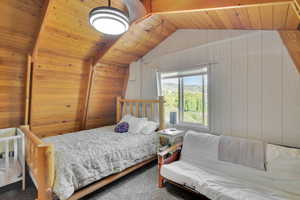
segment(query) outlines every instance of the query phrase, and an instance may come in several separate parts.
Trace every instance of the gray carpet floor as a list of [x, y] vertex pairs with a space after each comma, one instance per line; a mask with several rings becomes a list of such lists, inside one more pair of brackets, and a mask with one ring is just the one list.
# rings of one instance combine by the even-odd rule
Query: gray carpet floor
[[[162, 188], [161, 189], [157, 187], [157, 166], [154, 162], [145, 167], [134, 172], [107, 186], [83, 198], [82, 200], [203, 200], [207, 200], [207, 198], [195, 194], [179, 188], [170, 184], [166, 184], [166, 187]], [[36, 196], [36, 191], [32, 183], [27, 178], [27, 188], [25, 192], [21, 191], [21, 185], [17, 183], [0, 189], [0, 200], [34, 200], [35, 194]]]

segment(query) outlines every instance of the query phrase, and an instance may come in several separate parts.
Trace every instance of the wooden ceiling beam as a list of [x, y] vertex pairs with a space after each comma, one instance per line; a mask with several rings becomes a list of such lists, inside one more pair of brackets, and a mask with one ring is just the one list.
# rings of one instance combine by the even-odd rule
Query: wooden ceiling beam
[[87, 125], [87, 119], [89, 104], [92, 91], [93, 91], [95, 75], [95, 67], [92, 60], [90, 60], [85, 63], [88, 65], [89, 70], [88, 75], [86, 78], [86, 83], [87, 83], [85, 96], [85, 100], [83, 106], [83, 112], [81, 122], [81, 128], [82, 130], [86, 129]]
[[97, 51], [95, 56], [92, 58], [91, 58], [93, 61], [93, 65], [96, 65], [105, 54], [118, 40], [119, 39], [121, 38], [119, 36], [118, 38], [111, 40], [106, 43], [105, 44], [102, 48]]
[[[96, 65], [101, 59], [114, 45], [115, 44], [117, 43], [119, 39], [121, 39], [123, 35], [120, 36], [111, 40], [105, 44], [105, 46], [97, 51], [95, 56], [91, 59], [93, 59], [93, 65]], [[131, 24], [130, 28], [135, 28], [133, 27], [139, 24], [139, 23], [143, 23], [143, 19], [144, 20], [152, 16], [151, 15], [151, 14], [147, 14], [147, 15], [137, 20]]]
[[[286, 2], [291, 2], [294, 0], [229, 0], [179, 0], [173, 1], [175, 0], [151, 0], [151, 4], [150, 6], [152, 15], [157, 13], [160, 14], [172, 13], [193, 11], [205, 9], [215, 8], [234, 7], [239, 6], [252, 5], [269, 3]], [[144, 5], [149, 7], [148, 2], [147, 0], [144, 1], [146, 2], [142, 1]]]
[[50, 11], [51, 3], [54, 1], [52, 0], [44, 0], [44, 2], [41, 13], [41, 16], [39, 29], [36, 35], [35, 41], [32, 52], [32, 60], [35, 61], [37, 57], [38, 50], [40, 46], [40, 41], [41, 35], [44, 30], [46, 26], [46, 20], [49, 14], [49, 9]]

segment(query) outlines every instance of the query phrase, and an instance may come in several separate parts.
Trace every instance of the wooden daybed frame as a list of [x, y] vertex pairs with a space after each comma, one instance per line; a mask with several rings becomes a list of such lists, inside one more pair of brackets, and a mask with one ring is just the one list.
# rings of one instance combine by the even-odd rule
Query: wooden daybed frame
[[[30, 130], [29, 126], [22, 126], [21, 129], [25, 133], [26, 141], [26, 161], [29, 171], [31, 177], [37, 189], [37, 200], [53, 200], [53, 191], [52, 189], [54, 181], [55, 174], [54, 155], [54, 145], [44, 142]], [[155, 105], [159, 104], [158, 105], [159, 119], [159, 129], [164, 129], [164, 98], [160, 96], [158, 100], [136, 100], [122, 99], [121, 97], [117, 97], [116, 104], [116, 121], [118, 122], [121, 120], [122, 114], [129, 114], [140, 117], [145, 116], [149, 117], [153, 119], [155, 115]], [[157, 157], [156, 155], [151, 158], [128, 168], [119, 173], [111, 175], [87, 186], [75, 192], [68, 200], [76, 200], [85, 196], [114, 181], [155, 160]]]
[[169, 164], [178, 160], [179, 160], [180, 157], [183, 144], [181, 143], [177, 144], [176, 144], [161, 152], [157, 154], [158, 156], [158, 186], [159, 188], [163, 188], [164, 187], [166, 182], [181, 188], [188, 191], [196, 194], [202, 197], [203, 197], [203, 195], [194, 189], [189, 187], [188, 186], [179, 184], [166, 178], [162, 176], [160, 172], [163, 165], [168, 164]]

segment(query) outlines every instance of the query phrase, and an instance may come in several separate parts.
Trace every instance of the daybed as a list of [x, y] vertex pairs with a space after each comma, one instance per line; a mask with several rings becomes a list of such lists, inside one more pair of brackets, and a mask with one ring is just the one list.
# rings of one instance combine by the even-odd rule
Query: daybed
[[[137, 121], [130, 121], [134, 123], [139, 120], [148, 120], [144, 117], [154, 119], [157, 104], [158, 105], [159, 115], [159, 124], [152, 122], [155, 126], [147, 135], [140, 132], [120, 133], [114, 132], [114, 127], [110, 126], [44, 138], [39, 138], [26, 127], [21, 127], [26, 136], [26, 161], [32, 178], [38, 191], [38, 200], [49, 200], [58, 198], [62, 200], [71, 200], [78, 199], [102, 187], [135, 170], [156, 159], [157, 141], [158, 137], [154, 132], [158, 125], [161, 130], [164, 124], [163, 116], [165, 115], [163, 107], [164, 101], [162, 96], [157, 100], [132, 100], [117, 98], [116, 119], [118, 123], [121, 119], [122, 115], [129, 116]], [[132, 117], [133, 115], [140, 118]], [[144, 128], [144, 131], [148, 128]]]
[[228, 162], [218, 160], [218, 148], [220, 137], [213, 135], [188, 131], [184, 139], [183, 145], [177, 145], [159, 154], [159, 166], [160, 170], [159, 179], [159, 186], [163, 187], [165, 181], [176, 184], [197, 193], [199, 193], [213, 200], [284, 200], [300, 200], [300, 150], [281, 146], [268, 144], [266, 149], [267, 169], [266, 171], [256, 169]]

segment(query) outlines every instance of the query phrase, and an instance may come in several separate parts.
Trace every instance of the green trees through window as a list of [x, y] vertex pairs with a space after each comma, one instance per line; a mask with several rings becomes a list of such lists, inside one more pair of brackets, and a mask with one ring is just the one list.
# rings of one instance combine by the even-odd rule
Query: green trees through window
[[177, 78], [170, 78], [168, 79], [163, 79], [162, 82], [162, 91], [165, 98], [166, 103], [165, 104], [165, 118], [169, 123], [169, 118], [170, 112], [177, 112], [177, 118], [178, 120], [179, 98], [179, 79]]
[[162, 79], [162, 90], [166, 100], [166, 120], [170, 121], [169, 120], [169, 112], [177, 112], [178, 116], [177, 117], [181, 123], [193, 123], [208, 126], [208, 80], [207, 73], [201, 73], [203, 74], [192, 75], [179, 77], [165, 78]]

